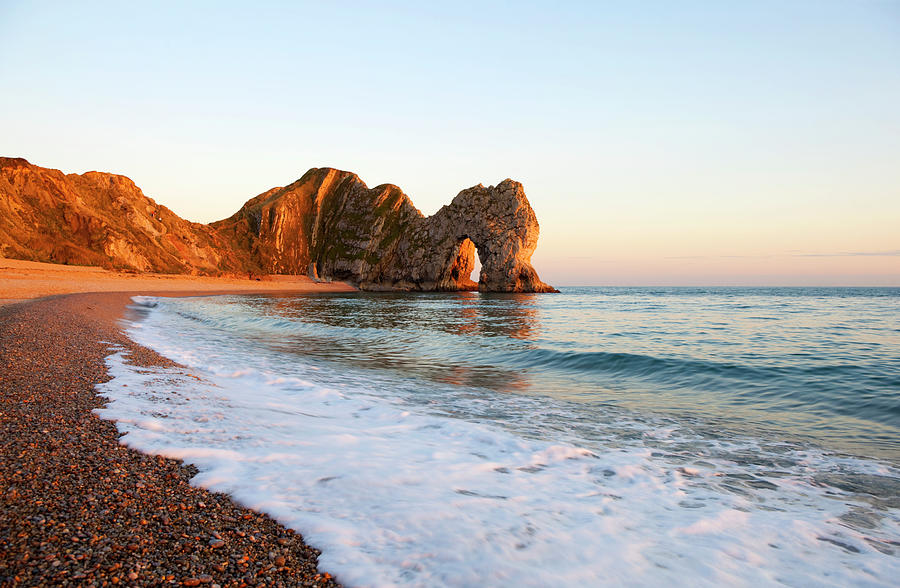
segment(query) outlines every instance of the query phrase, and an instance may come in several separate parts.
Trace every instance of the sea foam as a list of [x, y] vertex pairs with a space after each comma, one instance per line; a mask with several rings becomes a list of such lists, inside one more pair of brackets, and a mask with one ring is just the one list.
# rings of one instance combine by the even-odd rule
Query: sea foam
[[[130, 337], [183, 365], [177, 368], [133, 367], [121, 349], [106, 358], [112, 379], [97, 388], [110, 402], [96, 413], [117, 423], [124, 445], [146, 452], [184, 460], [200, 469], [192, 484], [231, 495], [237, 502], [270, 515], [299, 532], [322, 552], [319, 566], [349, 586], [436, 585], [542, 586], [567, 584], [684, 585], [894, 585], [900, 574], [900, 511], [891, 507], [872, 508], [871, 500], [816, 480], [820, 472], [857, 473], [894, 479], [898, 472], [879, 462], [831, 455], [808, 447], [764, 445], [753, 439], [698, 439], [687, 429], [646, 421], [593, 423], [590, 439], [567, 433], [565, 427], [528, 429], [474, 417], [465, 403], [521, 412], [537, 424], [551, 413], [565, 420], [567, 405], [552, 400], [469, 390], [459, 396], [459, 412], [411, 400], [396, 390], [432, 384], [398, 381], [362, 370], [340, 370], [248, 344], [233, 332], [216, 331], [179, 313], [177, 302], [138, 298], [148, 315], [128, 327]], [[853, 514], [865, 511], [869, 524], [854, 524]]]

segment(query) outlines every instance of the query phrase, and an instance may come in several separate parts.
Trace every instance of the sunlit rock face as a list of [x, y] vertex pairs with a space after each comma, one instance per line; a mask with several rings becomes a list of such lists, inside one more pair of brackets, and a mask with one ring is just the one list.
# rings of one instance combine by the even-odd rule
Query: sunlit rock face
[[0, 256], [37, 261], [78, 265], [91, 265], [125, 270], [217, 275], [228, 272], [240, 272], [253, 263], [245, 252], [231, 249], [209, 226], [188, 222], [145, 195], [128, 177], [94, 171], [81, 174], [64, 174], [58, 170], [34, 166], [22, 158], [0, 158]]
[[[555, 290], [541, 281], [529, 261], [538, 241], [539, 226], [520, 184], [507, 179], [495, 187], [476, 186], [459, 193], [451, 203], [426, 218], [397, 186], [386, 184], [369, 189], [354, 173], [328, 168], [313, 168], [289, 186], [271, 189], [252, 199], [230, 218], [206, 225], [186, 221], [144, 195], [132, 181], [124, 176], [95, 172], [77, 175], [34, 166], [21, 159], [0, 158], [0, 255], [24, 259], [170, 273], [236, 274], [308, 274], [315, 278], [346, 280], [370, 290], [389, 290], [519, 292], [549, 292]], [[483, 266], [478, 284], [471, 281], [476, 249]]]
[[252, 257], [266, 273], [308, 274], [325, 279], [337, 279], [355, 282], [379, 281], [395, 260], [395, 254], [401, 235], [422, 216], [398, 187], [386, 184], [369, 189], [355, 174], [328, 168], [313, 168], [289, 186], [268, 191], [249, 201], [232, 217], [212, 224], [218, 233], [232, 242], [232, 247], [249, 251]]
[[[349, 280], [368, 290], [407, 290], [440, 291], [479, 290], [489, 292], [550, 292], [556, 290], [541, 281], [529, 262], [540, 234], [537, 220], [519, 183], [507, 179], [495, 187], [476, 186], [463, 191], [431, 217], [425, 218], [397, 186], [386, 184], [369, 189], [355, 174], [325, 168], [311, 170], [291, 186], [262, 194], [245, 205], [237, 214], [212, 226], [235, 242], [236, 247], [248, 248], [265, 270], [274, 273], [295, 273], [308, 271], [315, 278]], [[471, 280], [476, 249], [483, 266], [478, 285]]]
[[406, 258], [401, 258], [400, 269], [420, 267], [419, 259], [425, 261], [424, 266], [436, 272], [437, 289], [464, 289], [464, 283], [455, 280], [456, 274], [469, 276], [474, 263], [474, 252], [476, 248], [482, 265], [478, 289], [487, 292], [551, 292], [556, 290], [540, 280], [530, 261], [538, 242], [539, 224], [520, 183], [507, 179], [495, 187], [476, 186], [460, 192], [449, 205], [444, 206], [434, 215], [423, 220], [407, 240]]

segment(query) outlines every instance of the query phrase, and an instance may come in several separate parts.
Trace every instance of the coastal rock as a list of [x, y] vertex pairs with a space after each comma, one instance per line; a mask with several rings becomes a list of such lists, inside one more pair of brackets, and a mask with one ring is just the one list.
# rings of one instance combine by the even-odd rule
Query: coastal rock
[[[431, 217], [425, 217], [397, 185], [385, 184], [370, 189], [354, 174], [329, 168], [313, 169], [288, 187], [270, 190], [249, 201], [234, 216], [211, 225], [237, 249], [247, 249], [263, 270], [270, 273], [307, 273], [311, 278], [345, 280], [358, 284], [363, 290], [386, 291], [398, 290], [441, 291], [479, 290], [489, 292], [554, 292], [552, 287], [542, 282], [529, 262], [538, 242], [539, 224], [520, 183], [507, 179], [495, 187], [476, 186], [463, 191]], [[471, 280], [476, 250], [483, 265], [478, 284]]]
[[216, 274], [244, 271], [250, 256], [233, 250], [207, 226], [186, 221], [148, 197], [127, 177], [106, 173], [64, 174], [60, 171], [32, 165], [22, 158], [0, 158], [0, 256], [19, 259], [77, 265], [91, 265], [117, 269], [185, 274]]
[[356, 282], [363, 282], [391, 243], [386, 237], [397, 237], [407, 221], [422, 216], [398, 187], [387, 184], [370, 189], [353, 173], [327, 168], [314, 168], [286, 187], [272, 189], [250, 200], [235, 215], [210, 225], [221, 236], [230, 242], [232, 248], [247, 251], [263, 272], [277, 274], [304, 274], [324, 279], [346, 279]]
[[[328, 168], [313, 168], [289, 186], [271, 189], [251, 199], [231, 217], [208, 225], [188, 222], [144, 195], [131, 180], [123, 176], [98, 172], [69, 174], [28, 164], [24, 159], [0, 158], [0, 255], [13, 258], [166, 273], [219, 274], [306, 274], [317, 280], [345, 280], [370, 290], [456, 291], [477, 289], [488, 292], [550, 292], [556, 290], [541, 281], [529, 261], [538, 241], [539, 225], [520, 183], [508, 179], [493, 187], [476, 186], [463, 191], [435, 214], [426, 218], [397, 185], [385, 184], [370, 189], [354, 173]], [[471, 280], [476, 251], [483, 266], [478, 284]]]
[[473, 284], [469, 277], [474, 266], [474, 256], [476, 249], [482, 265], [478, 290], [490, 292], [552, 292], [557, 291], [540, 280], [530, 261], [537, 244], [539, 233], [538, 221], [520, 183], [507, 179], [496, 186], [485, 187], [480, 184], [459, 193], [450, 204], [443, 207], [434, 215], [418, 222], [403, 236], [399, 248], [400, 258], [388, 278], [396, 282], [410, 281], [430, 290], [466, 290]]

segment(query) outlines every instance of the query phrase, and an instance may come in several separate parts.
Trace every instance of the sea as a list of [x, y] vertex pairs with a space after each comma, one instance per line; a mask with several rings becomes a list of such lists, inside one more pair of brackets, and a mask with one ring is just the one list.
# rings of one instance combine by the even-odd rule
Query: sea
[[112, 379], [97, 388], [110, 402], [96, 413], [117, 423], [125, 446], [185, 461], [199, 469], [191, 484], [229, 495], [238, 503], [271, 515], [321, 550], [319, 565], [347, 586], [900, 586], [900, 288], [568, 288], [555, 294], [422, 293], [210, 296], [185, 298], [135, 297], [125, 327], [131, 339], [180, 364], [167, 368], [130, 365], [125, 350], [113, 347], [107, 361]]

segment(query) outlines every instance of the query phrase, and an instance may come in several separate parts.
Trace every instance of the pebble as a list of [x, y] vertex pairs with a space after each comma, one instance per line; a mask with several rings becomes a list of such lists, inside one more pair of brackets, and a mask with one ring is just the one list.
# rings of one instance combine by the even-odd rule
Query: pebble
[[[210, 493], [188, 484], [197, 471], [179, 462], [132, 451], [121, 445], [115, 423], [98, 419], [90, 411], [103, 405], [92, 386], [108, 379], [104, 359], [110, 352], [103, 340], [124, 347], [139, 365], [171, 365], [166, 359], [136, 345], [122, 335], [116, 320], [130, 297], [124, 294], [80, 294], [0, 306], [0, 483], [0, 581], [2, 585], [154, 586], [172, 584], [221, 586], [255, 585], [264, 565], [270, 568], [259, 578], [266, 586], [338, 586], [331, 576], [317, 571], [317, 550], [304, 544], [300, 536], [264, 516], [237, 506], [224, 495]], [[220, 550], [227, 543], [234, 559]], [[202, 537], [210, 538], [206, 549]]]

